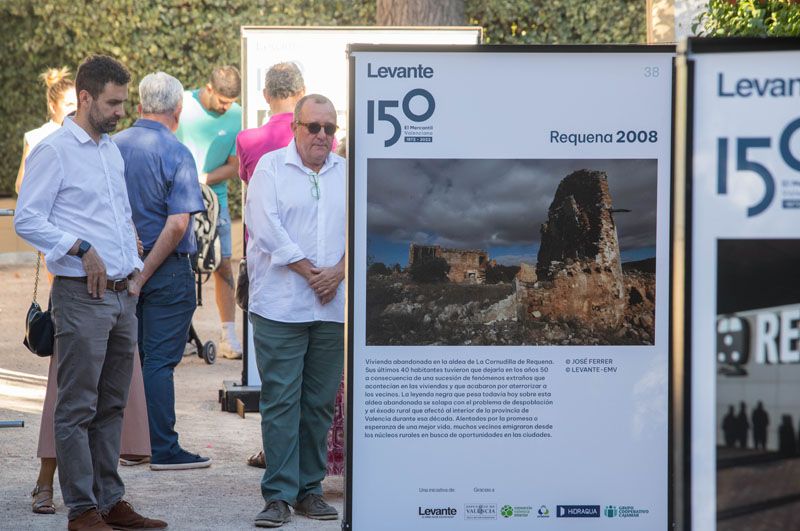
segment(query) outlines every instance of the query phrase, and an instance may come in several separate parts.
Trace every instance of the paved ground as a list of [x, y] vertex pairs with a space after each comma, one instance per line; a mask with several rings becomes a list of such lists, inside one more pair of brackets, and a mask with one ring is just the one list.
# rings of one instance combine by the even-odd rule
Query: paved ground
[[[154, 472], [143, 466], [120, 468], [127, 487], [127, 499], [142, 513], [167, 520], [173, 530], [225, 530], [254, 529], [253, 518], [264, 506], [259, 492], [260, 470], [246, 466], [244, 459], [260, 447], [259, 415], [250, 412], [244, 420], [235, 414], [221, 412], [217, 399], [223, 380], [241, 380], [241, 362], [219, 358], [216, 364], [209, 366], [197, 357], [186, 357], [176, 370], [177, 428], [184, 448], [213, 457], [215, 463], [207, 470]], [[29, 305], [33, 282], [33, 267], [0, 266], [0, 420], [24, 419], [25, 428], [0, 430], [0, 530], [45, 530], [66, 528], [66, 513], [56, 481], [56, 515], [33, 515], [30, 509], [30, 492], [35, 483], [39, 463], [35, 456], [48, 361], [30, 354], [22, 345], [24, 315]], [[203, 287], [206, 306], [198, 309], [193, 322], [202, 340], [216, 339], [217, 321], [212, 281]], [[283, 528], [292, 530], [307, 529], [340, 529], [340, 521], [318, 522], [297, 516]], [[341, 511], [343, 483], [341, 477], [327, 478], [324, 485], [329, 501]], [[47, 300], [44, 292], [39, 300]]]
[[783, 459], [771, 453], [772, 460], [759, 460], [763, 455], [751, 450], [743, 453], [749, 453], [751, 458], [749, 464], [745, 458], [740, 464], [721, 470], [718, 475], [717, 486], [718, 531], [762, 531], [793, 530], [800, 529], [800, 468], [800, 458]]
[[[259, 416], [250, 412], [243, 420], [238, 415], [220, 412], [217, 395], [223, 380], [241, 380], [241, 362], [222, 359], [210, 367], [197, 357], [186, 357], [177, 369], [176, 382], [178, 428], [182, 443], [187, 449], [211, 456], [215, 462], [209, 470], [154, 472], [144, 466], [120, 468], [128, 490], [127, 499], [143, 513], [167, 520], [173, 530], [226, 530], [253, 529], [252, 520], [263, 505], [259, 490], [261, 471], [245, 465], [244, 459], [260, 446]], [[21, 344], [24, 319], [33, 285], [33, 267], [0, 265], [0, 420], [24, 419], [25, 428], [0, 430], [0, 531], [66, 529], [66, 513], [56, 481], [57, 514], [53, 515], [33, 515], [30, 510], [30, 492], [34, 485], [39, 463], [35, 456], [48, 361], [30, 354]], [[740, 465], [722, 470], [718, 484], [719, 509], [728, 516], [718, 523], [719, 531], [791, 530], [800, 528], [800, 458]], [[193, 323], [202, 339], [216, 339], [216, 315], [212, 282], [203, 287], [206, 306], [198, 309]], [[292, 530], [320, 529], [339, 530], [341, 521], [318, 522], [295, 516], [284, 528]], [[342, 477], [327, 478], [324, 484], [328, 498], [341, 512], [343, 486]], [[39, 300], [46, 300], [47, 280]]]

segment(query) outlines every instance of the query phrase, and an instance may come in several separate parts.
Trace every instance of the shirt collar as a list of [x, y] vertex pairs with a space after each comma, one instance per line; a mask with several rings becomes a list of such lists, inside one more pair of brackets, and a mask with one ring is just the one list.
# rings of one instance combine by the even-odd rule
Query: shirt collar
[[268, 123], [291, 122], [293, 118], [293, 112], [288, 112], [284, 113], [280, 113], [271, 115], [268, 121]]
[[142, 127], [158, 131], [171, 132], [165, 125], [157, 121], [143, 118], [139, 118], [133, 125], [135, 127]]
[[[285, 163], [287, 165], [293, 165], [305, 172], [313, 171], [304, 165], [297, 150], [295, 140], [293, 139], [286, 148], [287, 152]], [[323, 165], [317, 174], [320, 175], [324, 173], [339, 163], [339, 160], [328, 153], [328, 154]]]
[[[68, 116], [64, 120], [62, 126], [68, 129], [78, 141], [79, 143], [84, 144], [93, 140], [89, 134], [80, 126], [74, 122], [73, 118]], [[98, 146], [110, 141], [109, 134], [103, 133], [100, 138]]]

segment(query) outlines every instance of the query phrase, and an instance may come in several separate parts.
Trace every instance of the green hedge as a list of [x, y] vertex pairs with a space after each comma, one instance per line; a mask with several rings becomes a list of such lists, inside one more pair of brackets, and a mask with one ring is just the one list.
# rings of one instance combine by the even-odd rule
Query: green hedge
[[[0, 105], [0, 195], [12, 194], [22, 148], [23, 133], [42, 124], [46, 116], [44, 89], [36, 76], [47, 67], [66, 65], [74, 70], [83, 57], [93, 52], [106, 53], [120, 59], [133, 73], [129, 114], [120, 127], [126, 127], [134, 120], [137, 80], [150, 71], [163, 70], [179, 78], [187, 88], [201, 86], [214, 65], [226, 63], [238, 65], [240, 57], [240, 25], [373, 25], [375, 20], [375, 0], [165, 0], [77, 0], [44, 2], [37, 0], [0, 0], [0, 82], [3, 89]], [[469, 23], [485, 26], [486, 43], [572, 43], [645, 42], [645, 0], [464, 0]]]
[[[76, 0], [43, 3], [37, 0], [0, 0], [0, 34], [4, 35], [0, 48], [0, 85], [5, 89], [0, 104], [0, 194], [11, 194], [21, 155], [23, 133], [42, 124], [46, 117], [44, 89], [36, 76], [48, 66], [67, 65], [74, 71], [83, 58], [94, 51], [115, 56], [129, 68], [133, 76], [128, 115], [121, 123], [119, 129], [129, 126], [135, 118], [138, 79], [152, 71], [163, 70], [177, 77], [189, 89], [205, 83], [213, 66], [220, 64], [240, 64], [240, 25], [362, 25], [375, 19], [375, 1], [353, 0], [193, 0], [154, 2], [143, 0]], [[239, 187], [237, 181], [231, 181], [234, 194]]]
[[714, 37], [789, 37], [800, 36], [800, 1], [796, 0], [710, 0], [694, 22], [693, 31], [699, 35]]
[[485, 26], [484, 39], [486, 43], [493, 44], [509, 43], [516, 44], [528, 43], [533, 44], [646, 43], [646, 0], [467, 0], [467, 14], [471, 23]]

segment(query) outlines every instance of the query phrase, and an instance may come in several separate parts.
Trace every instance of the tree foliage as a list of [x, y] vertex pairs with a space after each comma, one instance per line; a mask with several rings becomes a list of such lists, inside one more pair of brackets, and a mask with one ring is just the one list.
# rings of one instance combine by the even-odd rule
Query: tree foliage
[[450, 270], [450, 265], [442, 257], [433, 257], [427, 259], [415, 261], [408, 269], [408, 273], [412, 280], [421, 283], [426, 283], [443, 282], [447, 281], [447, 275]]
[[707, 6], [694, 21], [693, 30], [697, 35], [713, 37], [759, 37], [800, 36], [800, 0], [709, 0]]
[[368, 265], [367, 273], [368, 275], [385, 276], [390, 275], [391, 271], [384, 263], [380, 262], [374, 262]]
[[466, 0], [466, 9], [470, 24], [484, 25], [484, 42], [488, 44], [511, 44], [642, 43], [646, 43], [646, 0]]
[[161, 2], [133, 0], [72, 0], [68, 1], [10, 0], [0, 2], [0, 31], [4, 36], [0, 45], [0, 86], [4, 87], [0, 108], [0, 193], [11, 193], [22, 150], [23, 132], [40, 126], [46, 119], [45, 91], [36, 75], [49, 66], [69, 66], [74, 73], [81, 60], [91, 53], [105, 53], [123, 62], [132, 73], [127, 117], [119, 124], [118, 131], [128, 126], [135, 120], [138, 81], [148, 73], [161, 69], [178, 78], [188, 90], [204, 84], [214, 66], [222, 64], [240, 65], [240, 25], [362, 25], [375, 23], [375, 0], [168, 0]]
[[[81, 60], [90, 53], [105, 53], [120, 59], [131, 71], [133, 77], [127, 118], [120, 123], [120, 129], [132, 124], [138, 99], [136, 86], [143, 75], [161, 69], [180, 79], [186, 88], [196, 88], [205, 82], [214, 65], [240, 63], [240, 25], [375, 25], [377, 0], [166, 0], [155, 2], [136, 0], [72, 0], [68, 1], [0, 0], [0, 31], [4, 37], [0, 43], [0, 85], [4, 88], [0, 108], [0, 194], [11, 194], [22, 149], [22, 133], [41, 125], [47, 118], [44, 89], [36, 76], [47, 67], [66, 65], [74, 71]], [[645, 0], [479, 0], [464, 0], [467, 23], [485, 26], [486, 43], [574, 43], [645, 42]], [[231, 201], [231, 207], [238, 207], [238, 201]]]
[[491, 266], [486, 269], [486, 273], [485, 282], [488, 284], [508, 283], [513, 282], [516, 275], [520, 270], [520, 266], [509, 266], [498, 264], [497, 265]]

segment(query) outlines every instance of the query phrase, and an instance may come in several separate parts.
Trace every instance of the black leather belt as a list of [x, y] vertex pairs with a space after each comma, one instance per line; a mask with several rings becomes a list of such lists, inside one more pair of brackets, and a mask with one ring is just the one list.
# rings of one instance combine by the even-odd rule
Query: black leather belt
[[[110, 291], [117, 292], [126, 291], [128, 287], [128, 282], [129, 278], [124, 278], [115, 280], [107, 279], [106, 285], [106, 289]], [[78, 282], [87, 283], [88, 279], [87, 277], [80, 277], [60, 276], [60, 275], [55, 278], [74, 281]]]

